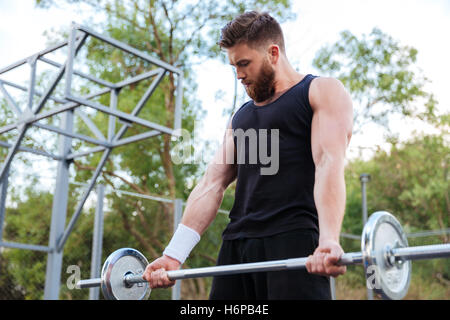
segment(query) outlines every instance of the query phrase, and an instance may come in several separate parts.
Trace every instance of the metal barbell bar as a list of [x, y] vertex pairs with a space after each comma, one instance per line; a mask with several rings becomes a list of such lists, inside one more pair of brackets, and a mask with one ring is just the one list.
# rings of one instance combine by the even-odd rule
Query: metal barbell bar
[[[354, 265], [363, 264], [366, 271], [367, 285], [371, 285], [373, 289], [387, 299], [401, 299], [406, 295], [409, 285], [411, 273], [411, 260], [441, 258], [450, 256], [450, 244], [444, 244], [408, 247], [407, 240], [399, 222], [389, 213], [384, 211], [374, 212], [364, 227], [361, 243], [362, 252], [343, 253], [337, 265]], [[87, 288], [100, 286], [106, 299], [143, 299], [148, 298], [150, 291], [148, 283], [142, 276], [148, 261], [139, 251], [129, 248], [122, 248], [112, 253], [108, 258], [103, 266], [101, 278], [81, 280], [77, 283], [77, 288]], [[198, 268], [167, 271], [168, 279], [173, 280], [257, 272], [300, 269], [306, 267], [307, 257], [279, 260]]]

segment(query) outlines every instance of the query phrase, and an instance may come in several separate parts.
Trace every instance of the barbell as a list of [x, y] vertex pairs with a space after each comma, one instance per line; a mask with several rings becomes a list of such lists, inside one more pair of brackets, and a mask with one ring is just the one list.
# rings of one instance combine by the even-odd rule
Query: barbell
[[[450, 256], [450, 244], [443, 244], [409, 247], [406, 236], [398, 220], [391, 214], [385, 211], [379, 211], [372, 214], [364, 227], [361, 239], [361, 252], [344, 253], [340, 258], [337, 265], [354, 265], [363, 264], [365, 271], [367, 285], [385, 299], [402, 299], [407, 293], [411, 277], [411, 260], [442, 258]], [[149, 298], [151, 290], [147, 281], [142, 277], [148, 262], [144, 255], [132, 248], [121, 248], [109, 255], [102, 268], [101, 278], [82, 280], [78, 281], [77, 288], [101, 287], [105, 299], [130, 300], [140, 300]], [[167, 271], [168, 278], [172, 280], [256, 272], [288, 270], [306, 268], [307, 257], [289, 259], [198, 268]]]

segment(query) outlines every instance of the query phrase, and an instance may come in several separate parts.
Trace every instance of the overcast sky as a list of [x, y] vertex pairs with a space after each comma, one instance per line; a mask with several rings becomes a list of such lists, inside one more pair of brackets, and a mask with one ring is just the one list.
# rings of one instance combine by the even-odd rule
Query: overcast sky
[[[448, 76], [450, 69], [450, 0], [331, 0], [293, 1], [292, 9], [297, 15], [297, 19], [282, 25], [285, 34], [288, 59], [302, 73], [316, 73], [311, 64], [317, 50], [324, 45], [333, 43], [339, 39], [339, 33], [346, 29], [356, 35], [367, 34], [376, 26], [404, 45], [412, 46], [418, 49], [418, 65], [432, 82], [426, 89], [434, 93], [442, 110], [450, 108], [450, 95], [448, 81]], [[34, 0], [0, 0], [0, 69], [47, 47], [44, 32], [52, 29], [59, 30], [68, 26], [72, 20], [81, 23], [85, 20], [72, 11], [57, 9], [43, 10], [34, 8]], [[232, 103], [234, 83], [234, 75], [230, 66], [217, 61], [209, 61], [196, 68], [198, 84], [198, 96], [208, 114], [198, 132], [199, 136], [206, 137], [216, 143], [221, 142], [227, 119], [221, 115], [223, 108], [228, 108]], [[368, 126], [361, 136], [352, 138], [349, 154], [356, 152], [359, 147], [371, 147], [383, 142], [383, 134], [374, 127]], [[403, 122], [398, 122], [401, 138], [405, 139], [411, 134], [410, 130], [417, 125], [407, 125]], [[218, 89], [226, 92], [222, 99], [215, 99]], [[244, 100], [246, 95], [241, 87], [240, 92]]]

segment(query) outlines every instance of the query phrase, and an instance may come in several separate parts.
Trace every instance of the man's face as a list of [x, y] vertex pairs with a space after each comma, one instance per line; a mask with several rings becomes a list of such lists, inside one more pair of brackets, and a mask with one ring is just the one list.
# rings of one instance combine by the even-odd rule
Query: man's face
[[239, 44], [227, 49], [228, 56], [231, 64], [236, 68], [237, 77], [245, 87], [247, 94], [256, 102], [261, 102], [267, 100], [273, 96], [275, 92], [275, 73], [274, 69], [270, 63], [268, 57], [262, 52], [249, 47], [245, 43]]

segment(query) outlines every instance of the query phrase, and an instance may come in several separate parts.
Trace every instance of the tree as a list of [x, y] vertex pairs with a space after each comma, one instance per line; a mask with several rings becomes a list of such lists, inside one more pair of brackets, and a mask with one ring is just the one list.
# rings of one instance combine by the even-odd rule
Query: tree
[[[449, 168], [449, 160], [450, 148], [448, 142], [448, 133], [432, 135], [418, 135], [402, 143], [391, 141], [390, 151], [378, 150], [370, 160], [354, 159], [347, 164], [345, 172], [346, 187], [347, 191], [346, 212], [343, 223], [342, 231], [347, 233], [361, 235], [363, 227], [361, 213], [361, 190], [359, 177], [362, 172], [371, 174], [371, 180], [367, 186], [367, 202], [369, 215], [377, 211], [387, 211], [393, 214], [400, 222], [405, 232], [410, 233], [439, 229], [444, 230], [448, 228], [450, 220], [450, 208], [449, 193], [450, 189]], [[411, 294], [419, 295], [416, 299], [444, 299], [448, 293], [448, 283], [450, 275], [450, 269], [444, 258], [424, 261], [414, 262], [413, 273], [413, 284], [421, 281], [423, 290], [411, 290]], [[411, 246], [441, 243], [446, 243], [450, 240], [447, 234], [427, 238], [428, 243], [422, 243], [423, 238], [408, 239]], [[342, 239], [342, 246], [347, 251], [360, 251], [359, 242], [352, 240]], [[358, 283], [363, 283], [364, 279], [360, 270], [354, 270], [358, 273], [350, 272], [348, 279], [356, 278]], [[429, 283], [433, 281], [434, 295], [424, 283]]]
[[[225, 58], [216, 44], [221, 27], [239, 13], [256, 8], [269, 11], [281, 21], [294, 17], [289, 11], [290, 0], [219, 1], [215, 0], [192, 3], [185, 1], [119, 1], [107, 0], [101, 1], [79, 0], [36, 0], [37, 7], [64, 6], [72, 10], [82, 5], [92, 9], [90, 15], [85, 11], [86, 23], [108, 35], [184, 70], [186, 79], [184, 93], [182, 127], [192, 132], [194, 119], [201, 120], [203, 113], [200, 103], [195, 96], [196, 84], [192, 69], [193, 65], [212, 58]], [[101, 180], [114, 188], [146, 194], [186, 199], [202, 171], [204, 164], [187, 164], [175, 165], [171, 160], [170, 151], [176, 142], [168, 134], [116, 149], [104, 169]], [[152, 260], [161, 254], [172, 233], [172, 205], [165, 203], [145, 203], [141, 200], [111, 196], [111, 205], [124, 229], [148, 258]], [[89, 67], [91, 73], [106, 80], [116, 82], [126, 77], [136, 76], [148, 68], [148, 64], [134, 58], [99, 41], [93, 40], [87, 44], [87, 51], [81, 58]], [[160, 84], [140, 116], [170, 127], [173, 122], [175, 79], [169, 75]], [[188, 262], [194, 266], [198, 264], [204, 265], [213, 264], [218, 250], [217, 241], [211, 239], [219, 236], [226, 220], [226, 216], [220, 216], [216, 225], [211, 227], [211, 234], [205, 234], [204, 239], [193, 252]], [[95, 154], [87, 158], [75, 161], [76, 179], [81, 182], [88, 180], [100, 157]], [[146, 83], [121, 91], [118, 109], [127, 112], [130, 105], [134, 105], [145, 89]], [[191, 288], [185, 298], [206, 298], [208, 282], [201, 279], [183, 281]], [[106, 128], [107, 118], [103, 114], [97, 113], [90, 115], [99, 128]], [[77, 122], [77, 132], [89, 135], [89, 130]], [[89, 93], [94, 87], [82, 84], [80, 91]], [[106, 95], [97, 101], [105, 104], [109, 103], [110, 96]], [[132, 127], [126, 134], [136, 134], [141, 132], [139, 128]], [[74, 151], [87, 146], [84, 142], [74, 145]], [[53, 42], [61, 36], [51, 34]], [[93, 20], [101, 14], [106, 18]], [[230, 198], [223, 201], [229, 204]]]
[[[371, 174], [371, 180], [368, 186], [368, 205], [369, 213], [381, 210], [389, 211], [399, 218], [408, 232], [433, 229], [446, 229], [449, 223], [450, 202], [449, 197], [450, 184], [449, 179], [449, 154], [450, 149], [443, 136], [437, 135], [424, 135], [411, 138], [408, 142], [401, 143], [391, 142], [391, 151], [378, 150], [372, 159], [365, 161], [358, 159], [349, 162], [346, 168], [347, 194], [348, 195], [346, 221], [344, 223], [344, 229], [351, 233], [358, 234], [362, 231], [362, 224], [355, 221], [361, 221], [360, 191], [359, 176], [363, 172]], [[449, 241], [444, 235], [443, 241]]]
[[[423, 120], [434, 120], [436, 111], [436, 101], [431, 93], [424, 91], [424, 86], [428, 80], [415, 65], [418, 51], [414, 48], [409, 46], [403, 46], [397, 41], [377, 28], [374, 28], [369, 35], [363, 35], [360, 39], [347, 30], [340, 33], [341, 39], [332, 45], [321, 48], [316, 55], [313, 65], [327, 75], [338, 78], [349, 91], [354, 102], [354, 134], [360, 132], [366, 123], [373, 122], [379, 124], [389, 129], [389, 117], [394, 114], [399, 114], [406, 117], [417, 117]], [[418, 103], [426, 107], [421, 109], [417, 108]]]

